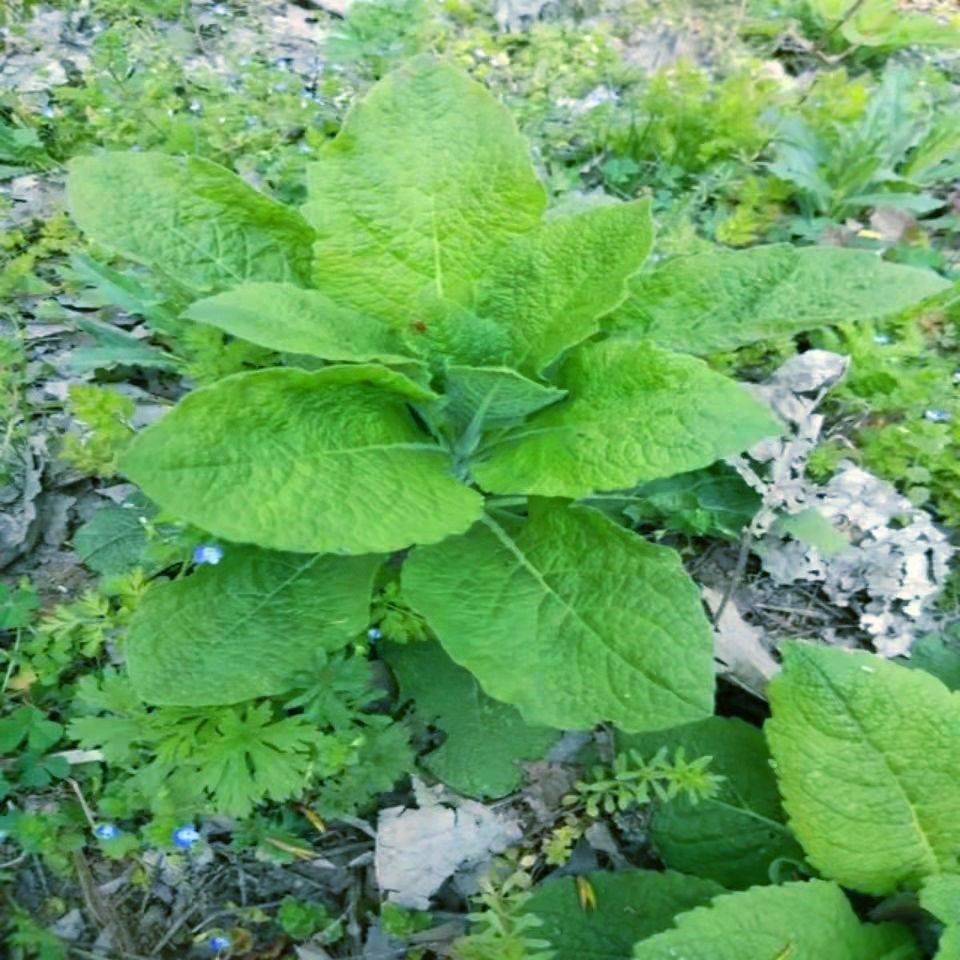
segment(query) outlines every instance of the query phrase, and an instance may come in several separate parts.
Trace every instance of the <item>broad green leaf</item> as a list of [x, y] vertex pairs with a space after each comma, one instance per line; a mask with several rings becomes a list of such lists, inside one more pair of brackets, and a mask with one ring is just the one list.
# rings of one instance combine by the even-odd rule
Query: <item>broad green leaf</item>
[[147, 591], [131, 622], [126, 648], [127, 664], [131, 680], [144, 702], [163, 705], [200, 706], [232, 703], [287, 692], [297, 676], [315, 667], [317, 651], [338, 651], [357, 636], [368, 620], [373, 577], [382, 560], [378, 556], [346, 557], [289, 554], [238, 546], [229, 548], [218, 565], [205, 565], [186, 578], [160, 583]]
[[803, 853], [787, 828], [769, 755], [761, 730], [737, 718], [713, 717], [660, 732], [617, 736], [618, 750], [633, 748], [645, 756], [654, 755], [660, 747], [667, 746], [671, 755], [681, 746], [687, 758], [711, 756], [710, 771], [724, 778], [714, 796], [694, 803], [682, 796], [656, 807], [650, 826], [652, 840], [663, 862], [671, 868], [711, 879], [732, 890], [769, 882], [771, 864], [780, 857], [803, 861]]
[[668, 928], [678, 914], [707, 903], [724, 890], [711, 881], [667, 871], [631, 870], [614, 873], [601, 871], [588, 873], [583, 878], [593, 889], [596, 899], [596, 909], [588, 910], [582, 907], [575, 877], [547, 881], [534, 889], [520, 913], [537, 917], [543, 922], [531, 932], [537, 938], [549, 941], [555, 952], [552, 960], [627, 960], [636, 942]]
[[825, 557], [834, 556], [850, 546], [850, 539], [814, 506], [793, 514], [780, 514], [774, 527], [777, 533], [789, 535], [804, 544], [815, 548]]
[[131, 152], [98, 154], [71, 160], [67, 188], [68, 207], [75, 221], [90, 238], [133, 261], [159, 269], [181, 284], [200, 291], [225, 289], [248, 280], [287, 281], [302, 284], [309, 282], [313, 231], [297, 212], [261, 194], [228, 169], [202, 158]]
[[123, 272], [110, 267], [85, 254], [74, 252], [70, 256], [70, 280], [88, 285], [85, 291], [86, 296], [94, 295], [96, 305], [114, 305], [134, 316], [142, 316], [151, 329], [167, 334], [178, 335], [183, 326], [172, 306], [165, 302], [161, 294], [145, 285], [142, 279], [129, 271]]
[[636, 523], [657, 523], [669, 530], [696, 536], [718, 536], [735, 541], [760, 508], [761, 498], [730, 466], [720, 463], [701, 470], [678, 474], [646, 483], [633, 492], [634, 500], [623, 512]]
[[904, 666], [923, 670], [935, 676], [952, 691], [960, 691], [960, 625], [956, 625], [943, 635], [932, 634], [922, 637], [911, 646], [908, 659], [897, 660]]
[[446, 298], [438, 296], [433, 289], [424, 289], [408, 307], [409, 323], [399, 331], [408, 353], [433, 360], [439, 367], [443, 362], [476, 366], [500, 365], [508, 359], [510, 351], [509, 338], [506, 331], [489, 318], [478, 315], [469, 308]]
[[897, 0], [867, 0], [854, 8], [854, 0], [848, 0], [844, 5], [841, 33], [850, 44], [867, 46], [899, 48], [915, 45], [928, 45], [951, 48], [960, 47], [960, 23], [955, 17], [952, 23], [945, 23], [940, 16], [905, 9]]
[[862, 924], [837, 884], [816, 880], [768, 887], [758, 886], [747, 891], [717, 896], [709, 906], [698, 907], [677, 917], [675, 929], [659, 933], [637, 944], [632, 954], [635, 960], [811, 960], [919, 960], [919, 952], [906, 929], [896, 924]]
[[477, 296], [476, 313], [492, 319], [508, 331], [512, 343], [511, 364], [534, 376], [565, 350], [589, 337], [599, 328], [599, 318], [620, 304], [627, 295], [627, 280], [638, 272], [648, 256], [654, 239], [649, 199], [635, 202], [600, 206], [575, 215], [549, 220], [538, 229], [517, 238], [500, 251], [480, 283]]
[[81, 562], [91, 569], [103, 575], [121, 575], [137, 565], [149, 568], [151, 564], [145, 558], [148, 540], [145, 522], [157, 512], [144, 498], [137, 496], [120, 505], [107, 505], [102, 507], [84, 524], [75, 533], [72, 544]]
[[421, 764], [438, 779], [459, 793], [475, 797], [502, 797], [516, 789], [522, 781], [521, 762], [541, 759], [559, 734], [553, 729], [528, 725], [514, 707], [486, 696], [471, 673], [454, 663], [438, 644], [431, 641], [403, 645], [389, 644], [378, 648], [398, 679], [401, 699], [414, 699], [417, 719], [424, 725], [433, 724], [446, 733], [446, 741], [421, 759]]
[[434, 395], [405, 377], [378, 366], [332, 366], [312, 373], [290, 367], [238, 374], [187, 395], [168, 415], [136, 437], [121, 459], [121, 468], [156, 504], [222, 538], [295, 552], [356, 554], [391, 552], [416, 542], [429, 543], [468, 529], [481, 513], [482, 497], [453, 478], [449, 457], [424, 434], [408, 409], [408, 401], [428, 400]]
[[78, 318], [77, 325], [80, 329], [91, 336], [95, 342], [93, 346], [73, 348], [65, 357], [65, 367], [74, 372], [88, 372], [100, 369], [111, 369], [119, 365], [134, 366], [167, 370], [176, 370], [178, 365], [175, 357], [110, 324], [90, 318]]
[[731, 349], [765, 338], [781, 337], [835, 323], [879, 318], [896, 313], [948, 288], [950, 284], [934, 272], [885, 262], [870, 252], [832, 247], [797, 248], [783, 243], [739, 251], [719, 251], [676, 258], [631, 282], [631, 297], [610, 316], [609, 325], [675, 350], [703, 355]]
[[318, 231], [315, 249], [315, 285], [339, 303], [385, 319], [403, 329], [416, 319], [411, 310], [426, 287], [442, 298], [465, 304], [471, 285], [487, 267], [493, 251], [517, 235], [536, 227], [545, 208], [545, 194], [531, 165], [528, 147], [507, 110], [484, 88], [457, 69], [428, 57], [417, 57], [382, 80], [349, 112], [337, 138], [327, 145], [308, 173], [309, 199], [303, 213]]
[[277, 351], [314, 356], [333, 361], [357, 361], [380, 360], [386, 362], [408, 360], [398, 336], [380, 321], [334, 303], [322, 292], [304, 289], [288, 283], [261, 283], [251, 282], [191, 304], [183, 315], [189, 319], [214, 326], [231, 335]]
[[658, 729], [701, 718], [712, 713], [713, 676], [712, 635], [696, 589], [673, 550], [648, 543], [590, 508], [534, 499], [528, 519], [519, 531], [506, 530], [488, 516], [468, 533], [429, 547], [418, 547], [409, 557], [403, 572], [404, 597], [425, 616], [452, 659], [472, 672], [489, 695], [517, 706], [528, 722], [564, 729], [583, 729], [607, 720], [628, 731]]
[[920, 905], [943, 923], [945, 928], [942, 933], [934, 960], [958, 960], [960, 956], [960, 875], [934, 875], [926, 879], [920, 892]]
[[476, 367], [456, 365], [447, 368], [445, 378], [446, 413], [456, 428], [462, 431], [474, 424], [480, 429], [518, 422], [530, 414], [554, 403], [566, 396], [565, 391], [541, 384], [525, 377], [514, 370], [504, 367]]
[[790, 825], [813, 865], [823, 874], [852, 889], [876, 895], [888, 894], [900, 887], [915, 887], [928, 875], [959, 870], [960, 855], [960, 698], [927, 673], [903, 668], [870, 653], [794, 643], [784, 647], [784, 670], [769, 686], [772, 717], [765, 727]]
[[570, 393], [568, 399], [534, 415], [527, 422], [481, 448], [470, 467], [478, 485], [493, 493], [520, 493], [577, 498], [596, 491], [626, 489], [638, 483], [704, 467], [724, 457], [746, 449], [764, 437], [782, 432], [772, 414], [739, 384], [711, 370], [699, 360], [659, 349], [651, 344], [611, 340], [588, 344], [570, 353], [555, 378], [556, 385]]

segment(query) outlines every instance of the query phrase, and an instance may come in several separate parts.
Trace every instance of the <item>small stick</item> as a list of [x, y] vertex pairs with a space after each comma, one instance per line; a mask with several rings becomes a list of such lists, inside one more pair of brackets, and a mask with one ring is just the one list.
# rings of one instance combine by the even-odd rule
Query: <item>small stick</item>
[[752, 536], [751, 526], [745, 526], [742, 535], [736, 565], [725, 590], [720, 603], [713, 617], [713, 625], [717, 625], [744, 573], [749, 555], [749, 547]]
[[76, 781], [72, 778], [67, 777], [66, 781], [74, 792], [80, 804], [84, 814], [92, 831], [96, 828], [97, 822], [90, 807], [87, 803], [81, 789]]

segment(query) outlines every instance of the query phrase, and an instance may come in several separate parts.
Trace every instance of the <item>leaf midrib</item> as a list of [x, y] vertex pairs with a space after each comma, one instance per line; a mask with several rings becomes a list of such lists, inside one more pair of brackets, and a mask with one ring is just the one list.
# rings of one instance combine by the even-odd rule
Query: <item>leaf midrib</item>
[[582, 618], [578, 611], [567, 602], [549, 583], [544, 576], [509, 535], [487, 514], [483, 514], [480, 519], [533, 577], [547, 595], [553, 598], [581, 627], [598, 641], [602, 647], [619, 660], [628, 668], [642, 675], [654, 688], [665, 692], [685, 705], [703, 711], [703, 705], [685, 697], [680, 693], [649, 674], [643, 665], [628, 661], [622, 653], [609, 645], [604, 637]]
[[937, 873], [940, 869], [940, 862], [933, 846], [922, 825], [913, 801], [905, 785], [891, 765], [884, 750], [876, 744], [870, 736], [866, 726], [825, 669], [813, 659], [807, 661], [815, 669], [856, 725], [862, 737], [864, 744], [876, 754], [902, 798], [910, 814], [911, 825], [932, 867], [928, 872]]

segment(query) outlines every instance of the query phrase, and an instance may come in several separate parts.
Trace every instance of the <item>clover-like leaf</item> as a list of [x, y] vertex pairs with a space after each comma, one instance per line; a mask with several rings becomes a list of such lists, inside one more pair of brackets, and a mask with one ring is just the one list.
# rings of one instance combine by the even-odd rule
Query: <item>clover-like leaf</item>
[[408, 401], [429, 401], [434, 395], [405, 376], [375, 365], [328, 367], [312, 373], [297, 369], [271, 369], [235, 375], [186, 396], [171, 413], [136, 437], [122, 459], [122, 470], [163, 508], [223, 538], [281, 550], [311, 553], [384, 553], [416, 543], [433, 542], [468, 529], [481, 513], [482, 497], [454, 478], [449, 457], [425, 435], [410, 412]]
[[489, 695], [518, 707], [527, 722], [565, 729], [582, 729], [607, 720], [628, 731], [658, 729], [705, 717], [712, 712], [713, 681], [712, 634], [695, 587], [672, 549], [650, 544], [587, 507], [532, 500], [529, 519], [519, 530], [506, 529], [489, 517], [465, 535], [413, 551], [403, 571], [404, 597], [426, 618], [452, 659], [472, 672]]

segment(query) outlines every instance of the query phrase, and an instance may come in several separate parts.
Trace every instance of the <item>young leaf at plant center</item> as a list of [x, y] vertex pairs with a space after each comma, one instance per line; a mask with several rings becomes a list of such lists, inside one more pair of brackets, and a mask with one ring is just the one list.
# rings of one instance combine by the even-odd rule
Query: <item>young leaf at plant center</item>
[[597, 908], [588, 911], [581, 906], [577, 888], [577, 878], [571, 877], [547, 881], [535, 887], [520, 912], [538, 917], [543, 922], [536, 930], [537, 936], [550, 942], [554, 951], [553, 960], [609, 960], [629, 957], [635, 943], [668, 928], [678, 914], [707, 903], [724, 890], [711, 881], [668, 871], [628, 870], [620, 872], [595, 871], [582, 876], [594, 891]]
[[510, 368], [502, 367], [477, 367], [454, 365], [446, 369], [444, 394], [446, 402], [444, 413], [452, 423], [457, 436], [463, 436], [469, 429], [478, 443], [482, 430], [519, 422], [532, 413], [564, 398], [567, 392], [528, 379]]
[[156, 585], [144, 596], [131, 622], [126, 650], [129, 675], [139, 695], [149, 704], [195, 706], [235, 703], [256, 697], [280, 694], [290, 689], [298, 674], [311, 670], [318, 648], [331, 652], [344, 647], [367, 623], [373, 579], [381, 559], [374, 555], [347, 557], [286, 554], [239, 546], [229, 548], [220, 564], [203, 566], [190, 576]]
[[521, 761], [540, 760], [559, 735], [554, 729], [527, 725], [515, 707], [494, 700], [485, 694], [470, 672], [455, 664], [437, 643], [429, 641], [402, 645], [388, 644], [378, 648], [398, 679], [401, 700], [414, 700], [417, 719], [424, 725], [433, 724], [446, 732], [446, 741], [421, 759], [421, 764], [446, 785], [459, 793], [478, 798], [499, 798], [515, 790], [522, 781]]
[[600, 318], [621, 303], [627, 295], [627, 280], [639, 271], [649, 254], [654, 238], [649, 199], [629, 203], [602, 205], [576, 215], [557, 218], [516, 239], [500, 250], [477, 288], [475, 312], [492, 319], [508, 331], [512, 342], [511, 363], [523, 372], [535, 376], [564, 351], [596, 333]]
[[484, 444], [470, 465], [475, 480], [489, 492], [578, 498], [597, 491], [627, 489], [641, 482], [704, 467], [726, 456], [744, 450], [766, 436], [779, 434], [782, 428], [767, 409], [738, 384], [708, 369], [702, 361], [660, 349], [650, 344], [611, 340], [586, 344], [569, 353], [554, 381], [557, 386], [569, 391], [569, 399], [533, 415], [527, 422]]
[[929, 876], [924, 882], [920, 892], [920, 905], [945, 925], [934, 960], [956, 960], [960, 955], [960, 875], [943, 875]]
[[528, 521], [517, 531], [506, 529], [487, 516], [467, 534], [412, 551], [403, 571], [404, 597], [425, 617], [452, 659], [472, 672], [489, 695], [518, 707], [527, 722], [563, 729], [584, 729], [607, 720], [628, 731], [659, 729], [712, 714], [713, 685], [712, 634], [696, 589], [673, 550], [647, 543], [590, 508], [534, 499], [530, 504]]
[[424, 288], [409, 309], [410, 323], [399, 331], [408, 352], [429, 361], [437, 370], [450, 363], [474, 366], [497, 366], [509, 361], [510, 345], [508, 333], [489, 318], [481, 316], [469, 308], [439, 295], [431, 288]]
[[790, 642], [783, 647], [784, 670], [769, 686], [772, 715], [765, 728], [790, 826], [818, 871], [852, 889], [880, 896], [902, 887], [915, 887], [927, 876], [960, 868], [960, 744], [960, 700], [930, 674], [897, 666], [873, 654]]
[[171, 413], [136, 437], [122, 460], [121, 467], [156, 503], [220, 537], [294, 552], [350, 554], [393, 551], [415, 542], [432, 542], [468, 529], [481, 512], [482, 497], [453, 478], [449, 457], [417, 425], [406, 404], [431, 399], [433, 394], [402, 375], [374, 365], [327, 367], [316, 372], [277, 368], [235, 375], [186, 396]]
[[740, 251], [721, 250], [673, 259], [631, 281], [629, 299], [609, 316], [608, 327], [677, 351], [706, 355], [732, 349], [764, 338], [779, 337], [855, 319], [877, 319], [899, 312], [949, 288], [950, 284], [934, 272], [885, 262], [869, 252], [831, 246], [799, 248], [782, 243]]
[[746, 891], [717, 896], [709, 906], [698, 907], [675, 918], [675, 929], [664, 931], [636, 944], [633, 954], [634, 960], [749, 960], [889, 960], [919, 960], [920, 954], [907, 929], [896, 924], [862, 924], [838, 885], [824, 881], [813, 880], [766, 887], [754, 887]]
[[67, 189], [68, 204], [74, 220], [91, 239], [134, 261], [159, 269], [177, 282], [198, 291], [226, 289], [250, 279], [309, 284], [313, 231], [297, 212], [261, 194], [234, 173], [204, 158], [129, 152], [75, 158], [70, 162]]
[[762, 498], [731, 468], [722, 462], [706, 468], [648, 482], [633, 491], [634, 501], [624, 509], [624, 514], [636, 523], [657, 523], [669, 530], [693, 536], [718, 536], [728, 540], [737, 540], [760, 508]]
[[183, 313], [186, 318], [214, 326], [231, 335], [277, 351], [314, 356], [333, 361], [366, 361], [401, 362], [409, 360], [397, 335], [381, 321], [339, 306], [319, 291], [304, 289], [288, 283], [250, 282], [193, 303]]
[[338, 135], [309, 169], [306, 217], [316, 229], [315, 285], [338, 303], [387, 320], [399, 329], [412, 322], [411, 308], [425, 288], [432, 287], [438, 296], [466, 304], [471, 285], [488, 266], [493, 251], [515, 236], [535, 228], [545, 208], [545, 192], [535, 176], [527, 147], [509, 113], [480, 85], [455, 68], [424, 56], [413, 59], [380, 82], [350, 111]]
[[75, 532], [72, 543], [80, 561], [92, 570], [103, 575], [121, 575], [135, 566], [142, 566], [149, 573], [152, 565], [144, 555], [149, 543], [144, 521], [155, 515], [156, 509], [142, 496], [134, 495], [122, 504], [103, 505], [91, 518]]
[[723, 777], [714, 796], [693, 803], [683, 796], [656, 806], [650, 825], [651, 838], [663, 862], [671, 868], [713, 880], [732, 890], [769, 882], [771, 864], [780, 857], [803, 861], [803, 853], [787, 827], [762, 731], [737, 718], [713, 717], [656, 733], [617, 735], [617, 752], [632, 748], [647, 757], [666, 745], [671, 755], [681, 746], [688, 757], [710, 756], [710, 771]]

